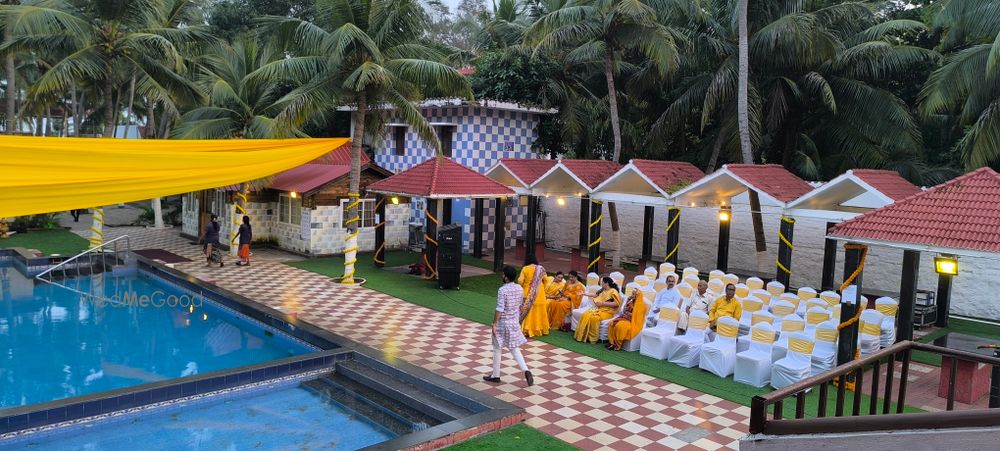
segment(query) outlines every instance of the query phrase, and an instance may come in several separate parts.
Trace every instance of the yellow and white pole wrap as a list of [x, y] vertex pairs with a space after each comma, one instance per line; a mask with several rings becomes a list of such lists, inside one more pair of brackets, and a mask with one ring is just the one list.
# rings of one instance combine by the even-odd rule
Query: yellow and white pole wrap
[[91, 235], [89, 242], [90, 248], [95, 248], [101, 246], [104, 241], [103, 226], [105, 221], [103, 207], [96, 207], [94, 210], [92, 226], [90, 227]]
[[[349, 230], [344, 239], [345, 243], [344, 255], [345, 261], [345, 271], [341, 283], [346, 284], [354, 284], [355, 266], [357, 262], [357, 252], [359, 249], [358, 240], [359, 230], [358, 223], [361, 219], [357, 209], [361, 202], [359, 193], [347, 193], [352, 201], [346, 208], [347, 211], [353, 211], [353, 216], [342, 225]], [[350, 228], [352, 224], [356, 224], [353, 233]]]
[[238, 245], [233, 244], [236, 238], [239, 228], [242, 224], [242, 218], [246, 213], [246, 208], [248, 196], [248, 184], [241, 184], [241, 190], [236, 193], [231, 211], [232, 220], [230, 229], [229, 244], [230, 255], [234, 257], [238, 254]]

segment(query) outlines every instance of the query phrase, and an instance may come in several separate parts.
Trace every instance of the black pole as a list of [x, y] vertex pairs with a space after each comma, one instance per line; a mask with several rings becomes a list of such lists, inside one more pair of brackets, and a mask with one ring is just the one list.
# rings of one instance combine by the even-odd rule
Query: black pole
[[444, 199], [441, 201], [442, 205], [442, 215], [440, 225], [448, 225], [452, 223], [452, 199]]
[[670, 207], [668, 210], [668, 223], [666, 231], [667, 233], [667, 244], [665, 256], [665, 262], [668, 262], [676, 266], [678, 263], [679, 239], [679, 226], [680, 228], [679, 218], [681, 210], [677, 207]]
[[790, 287], [791, 265], [792, 253], [794, 249], [793, 240], [793, 236], [795, 220], [792, 218], [782, 216], [780, 221], [778, 251], [777, 261], [776, 280], [781, 283], [786, 287]]
[[724, 207], [720, 210], [719, 217], [719, 235], [718, 242], [717, 269], [728, 273], [728, 261], [731, 223], [732, 217], [732, 210], [728, 207]]
[[[642, 247], [642, 258], [648, 265], [652, 260], [653, 234], [653, 227], [655, 219], [655, 209], [651, 206], [645, 206], [644, 209], [643, 228]], [[645, 268], [638, 268], [641, 270]]]
[[425, 278], [429, 280], [435, 280], [437, 277], [437, 257], [438, 251], [437, 234], [439, 219], [435, 216], [438, 212], [438, 200], [434, 199], [427, 199], [425, 210], [426, 223], [425, 232], [425, 266], [426, 264]]
[[[838, 345], [838, 355], [837, 362], [839, 366], [853, 360], [856, 350], [859, 326], [857, 321], [855, 323], [840, 330]], [[852, 284], [857, 286], [854, 303], [850, 303], [845, 299], [841, 298], [841, 323], [854, 317], [859, 308], [862, 286], [862, 274], [859, 274]], [[847, 249], [845, 253], [844, 280], [848, 279], [860, 265], [861, 249]]]
[[940, 327], [947, 327], [949, 322], [950, 299], [952, 288], [952, 282], [953, 276], [946, 274], [939, 274], [936, 301], [937, 312], [936, 317], [935, 326]]
[[[991, 378], [991, 385], [988, 408], [1000, 408], [1000, 366], [995, 365], [992, 367]], [[1000, 349], [994, 349], [994, 356], [1000, 358]]]
[[[823, 291], [833, 290], [837, 287], [834, 286], [835, 280], [837, 253], [837, 241], [833, 239], [825, 239], [823, 259], [822, 278], [821, 287]], [[827, 222], [826, 233], [829, 234], [831, 230], [837, 223]]]
[[579, 240], [579, 247], [582, 257], [582, 253], [587, 250], [590, 239], [589, 238], [590, 230], [589, 232], [590, 214], [590, 201], [589, 196], [583, 196], [580, 201], [580, 217]]
[[386, 196], [378, 194], [376, 202], [376, 214], [379, 221], [375, 228], [375, 252], [373, 258], [376, 268], [383, 268], [385, 264], [385, 228], [387, 219], [386, 216]]
[[526, 259], [535, 257], [535, 246], [537, 226], [538, 201], [538, 197], [534, 196], [527, 196], [528, 210], [527, 224], [526, 231], [524, 236], [525, 254]]
[[903, 255], [902, 272], [898, 316], [897, 322], [898, 326], [896, 338], [896, 342], [908, 340], [912, 340], [913, 336], [913, 324], [914, 310], [919, 272], [920, 252], [912, 250], [905, 250]]
[[483, 236], [485, 211], [484, 204], [484, 199], [480, 198], [473, 200], [473, 213], [474, 217], [473, 232], [473, 256], [476, 258], [482, 258], [483, 254]]
[[588, 261], [587, 272], [599, 272], [600, 246], [601, 239], [602, 202], [595, 200], [591, 200], [590, 211], [590, 223], [588, 224], [590, 241], [588, 243]]
[[494, 264], [493, 266], [494, 272], [501, 272], [504, 265], [504, 255], [506, 240], [505, 219], [507, 215], [506, 210], [506, 199], [501, 197], [495, 200], [494, 217], [494, 245], [493, 250]]

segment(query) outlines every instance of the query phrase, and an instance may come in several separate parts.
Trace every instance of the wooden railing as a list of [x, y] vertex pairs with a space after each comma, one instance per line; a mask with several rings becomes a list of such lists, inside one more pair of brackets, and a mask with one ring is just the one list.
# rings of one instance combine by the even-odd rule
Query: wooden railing
[[[955, 427], [975, 427], [1000, 426], [1000, 411], [989, 409], [954, 411], [955, 391], [958, 360], [1000, 366], [999, 358], [909, 341], [903, 341], [867, 357], [837, 367], [829, 371], [767, 394], [754, 397], [751, 402], [750, 433], [775, 435], [883, 431], [907, 429], [935, 429]], [[911, 358], [913, 350], [924, 351], [952, 358], [948, 369], [950, 376], [946, 412], [904, 413]], [[813, 418], [806, 418], [806, 392], [813, 389], [818, 389], [818, 405]], [[871, 381], [867, 410], [868, 416], [863, 416], [862, 394], [866, 373], [870, 370]], [[794, 417], [785, 418], [785, 402], [794, 397]], [[836, 398], [833, 408], [833, 416], [829, 416], [828, 396], [830, 390], [836, 390]], [[855, 384], [852, 400], [848, 398], [845, 381], [851, 378]], [[893, 385], [898, 380], [899, 386], [893, 409]], [[896, 375], [896, 361], [902, 362], [898, 377]], [[846, 411], [850, 402], [850, 415]]]

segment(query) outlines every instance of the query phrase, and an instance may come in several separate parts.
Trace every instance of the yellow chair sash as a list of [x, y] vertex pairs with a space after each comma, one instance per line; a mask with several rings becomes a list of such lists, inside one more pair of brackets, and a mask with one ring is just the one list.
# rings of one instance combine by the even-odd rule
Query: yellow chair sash
[[678, 322], [679, 318], [679, 310], [675, 309], [661, 308], [658, 316], [660, 320], [674, 322]]
[[631, 295], [636, 289], [635, 287], [631, 287], [627, 286], [625, 289], [625, 295], [627, 296], [631, 296]]
[[821, 341], [828, 342], [832, 343], [837, 341], [838, 335], [838, 331], [835, 329], [817, 329], [815, 337], [817, 341]]
[[880, 305], [876, 305], [876, 310], [886, 316], [895, 317], [897, 313], [898, 309], [898, 305], [892, 304], [882, 304]]
[[838, 305], [840, 301], [840, 299], [836, 297], [832, 296], [820, 296], [820, 298], [824, 301], [830, 306]]
[[804, 331], [804, 322], [799, 320], [784, 320], [781, 324], [781, 328], [782, 332], [789, 332]]
[[741, 298], [745, 298], [748, 297], [750, 290], [747, 286], [736, 287], [736, 296]]
[[764, 322], [769, 324], [773, 324], [773, 320], [774, 320], [773, 316], [765, 315], [753, 314], [751, 317], [751, 325], [755, 325], [759, 323]]
[[797, 295], [799, 299], [805, 301], [816, 297], [817, 293], [814, 291], [810, 292], [801, 289], [797, 291]]
[[732, 338], [736, 338], [738, 335], [738, 325], [730, 325], [719, 323], [717, 327], [717, 331], [718, 335], [725, 337]]
[[746, 284], [750, 290], [758, 290], [763, 288], [764, 284], [762, 280], [757, 278], [751, 278], [746, 280]]
[[860, 333], [869, 335], [878, 336], [881, 334], [881, 330], [880, 325], [876, 323], [866, 322], [862, 321], [861, 324]]
[[811, 325], [815, 325], [821, 323], [830, 319], [829, 313], [823, 312], [807, 312], [807, 322]]
[[769, 331], [761, 329], [751, 329], [751, 340], [755, 342], [764, 343], [773, 343], [775, 338], [775, 333], [773, 330]]
[[752, 299], [743, 299], [742, 310], [750, 312], [755, 312], [760, 311], [763, 307], [763, 303], [758, 300], [750, 298]]
[[788, 350], [793, 352], [802, 353], [800, 354], [810, 355], [813, 353], [814, 343], [809, 341], [795, 338], [789, 338], [788, 345]]
[[686, 298], [691, 296], [692, 292], [692, 289], [686, 286], [684, 287], [678, 287], [677, 289], [679, 293], [680, 293], [682, 298]]
[[708, 318], [701, 318], [691, 317], [689, 319], [688, 330], [705, 330], [708, 326]]
[[795, 309], [793, 307], [781, 305], [777, 305], [772, 308], [774, 316], [782, 317], [793, 313]]
[[772, 296], [780, 296], [783, 292], [784, 294], [784, 287], [770, 285], [765, 288]]

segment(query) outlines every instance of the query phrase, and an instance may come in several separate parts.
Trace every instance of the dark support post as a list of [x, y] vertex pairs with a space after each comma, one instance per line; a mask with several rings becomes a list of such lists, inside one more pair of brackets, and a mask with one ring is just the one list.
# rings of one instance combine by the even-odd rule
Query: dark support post
[[485, 212], [484, 203], [484, 199], [480, 198], [473, 200], [473, 214], [474, 218], [473, 229], [473, 256], [476, 258], [482, 258], [483, 254], [483, 242], [484, 220]]
[[438, 252], [437, 233], [439, 222], [438, 218], [435, 216], [438, 212], [439, 201], [435, 199], [427, 199], [425, 210], [426, 221], [425, 234], [425, 262], [426, 267], [425, 278], [429, 280], [435, 280], [437, 277], [437, 256]]
[[905, 250], [903, 255], [902, 272], [898, 316], [898, 325], [896, 338], [896, 342], [908, 340], [912, 340], [913, 336], [913, 328], [914, 310], [919, 271], [920, 255], [920, 251], [909, 250]]
[[590, 211], [590, 222], [588, 225], [590, 241], [588, 243], [588, 261], [587, 272], [599, 272], [600, 244], [602, 240], [601, 233], [601, 223], [603, 215], [602, 210], [602, 201], [591, 200]]
[[504, 255], [506, 240], [505, 219], [507, 215], [506, 210], [506, 199], [502, 197], [495, 199], [494, 220], [494, 245], [493, 250], [494, 264], [493, 268], [495, 272], [501, 272], [504, 265]]
[[526, 259], [535, 258], [535, 247], [537, 227], [537, 217], [539, 200], [537, 196], [527, 196], [528, 208], [527, 226], [524, 238], [525, 252]]
[[[821, 287], [823, 291], [831, 290], [835, 290], [834, 281], [836, 270], [837, 248], [837, 241], [833, 239], [825, 238]], [[836, 223], [828, 222], [826, 229], [828, 235]]]
[[441, 201], [442, 205], [442, 210], [441, 225], [448, 225], [452, 223], [452, 199], [444, 199]]
[[[837, 364], [841, 365], [851, 361], [854, 357], [857, 345], [859, 325], [856, 322], [850, 326], [841, 329], [838, 342], [838, 353]], [[863, 274], [859, 274], [853, 283], [857, 289], [855, 295], [854, 303], [850, 303], [845, 299], [841, 299], [841, 322], [854, 317], [858, 309], [863, 307], [859, 306], [862, 288], [862, 278]], [[859, 266], [862, 251], [859, 249], [852, 249], [848, 248], [845, 253], [844, 280], [848, 279]]]
[[940, 327], [947, 327], [949, 322], [950, 299], [952, 288], [952, 280], [954, 276], [947, 274], [938, 274], [938, 285], [936, 297], [936, 305], [937, 309], [935, 326]]
[[375, 252], [373, 258], [376, 268], [383, 268], [385, 263], [384, 259], [385, 251], [385, 229], [387, 220], [386, 213], [386, 203], [387, 199], [385, 195], [378, 195], [376, 202], [376, 215], [379, 221], [375, 227]]
[[[991, 385], [988, 408], [1000, 408], [1000, 366], [994, 365], [991, 372]], [[994, 356], [1000, 358], [1000, 349], [994, 349]]]
[[719, 213], [719, 236], [718, 240], [717, 269], [728, 273], [728, 262], [730, 235], [730, 231], [732, 215], [732, 210], [728, 207], [722, 207]]
[[665, 256], [665, 262], [668, 262], [676, 266], [678, 263], [679, 237], [679, 229], [680, 225], [679, 220], [680, 212], [680, 208], [676, 207], [670, 207], [668, 210], [667, 240], [667, 244]]
[[[652, 261], [653, 233], [653, 227], [655, 219], [655, 210], [653, 206], [645, 206], [644, 209], [643, 228], [642, 247], [641, 254], [644, 261], [648, 264]], [[641, 270], [644, 268], [638, 268]]]
[[781, 283], [786, 287], [790, 287], [791, 264], [792, 253], [794, 249], [793, 240], [793, 235], [795, 220], [785, 216], [781, 216], [779, 231], [778, 253], [776, 263], [777, 267], [776, 274], [776, 280]]
[[590, 232], [589, 230], [590, 216], [590, 201], [589, 196], [583, 196], [580, 201], [580, 216], [579, 239], [579, 248], [581, 253], [585, 251], [590, 240], [589, 236]]

